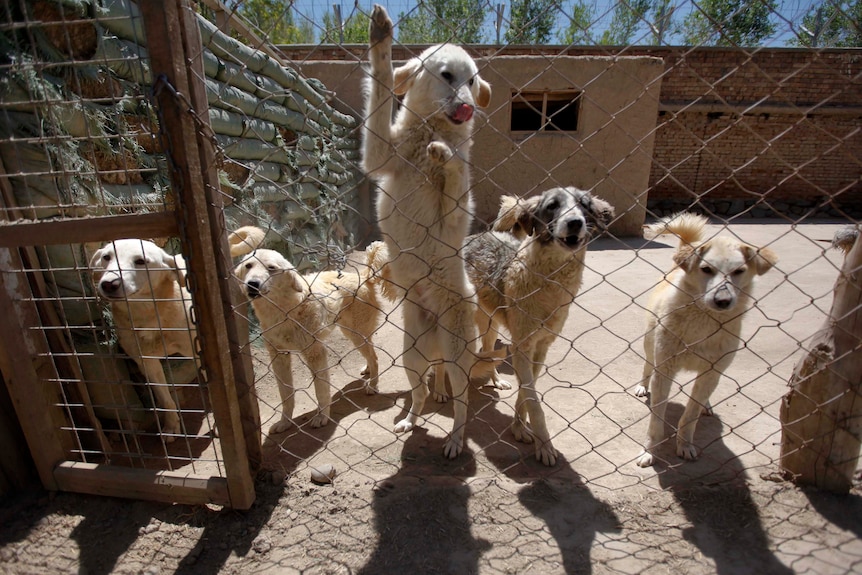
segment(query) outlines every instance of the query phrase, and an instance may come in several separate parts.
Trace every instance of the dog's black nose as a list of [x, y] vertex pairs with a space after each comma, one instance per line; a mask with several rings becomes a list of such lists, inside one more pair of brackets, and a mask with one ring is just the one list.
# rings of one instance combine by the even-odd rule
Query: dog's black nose
[[576, 234], [580, 232], [584, 225], [584, 221], [579, 218], [578, 218], [567, 221], [567, 231], [569, 235]]
[[100, 282], [100, 288], [103, 293], [110, 295], [119, 292], [122, 285], [122, 282], [120, 278], [115, 278], [111, 280], [104, 280]]
[[719, 288], [715, 295], [713, 299], [715, 305], [720, 309], [726, 309], [730, 307], [733, 302], [733, 296], [727, 288]]
[[260, 289], [261, 283], [257, 280], [250, 280], [246, 282], [246, 288], [248, 296], [254, 298], [260, 296]]

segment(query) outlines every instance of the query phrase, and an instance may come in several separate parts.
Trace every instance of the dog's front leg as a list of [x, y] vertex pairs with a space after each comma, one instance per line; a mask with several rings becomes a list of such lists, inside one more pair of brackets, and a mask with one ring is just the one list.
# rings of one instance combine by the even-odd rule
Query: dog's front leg
[[[688, 460], [695, 460], [697, 456], [697, 449], [693, 442], [696, 425], [701, 413], [709, 410], [709, 398], [717, 386], [721, 374], [717, 364], [715, 368], [698, 375], [683, 414], [680, 419], [677, 435], [677, 445], [676, 452], [678, 456]], [[729, 365], [730, 361], [722, 362]]]
[[[519, 350], [514, 353], [512, 359], [514, 369], [519, 382], [519, 390], [516, 405], [516, 412], [512, 427], [512, 431], [516, 440], [526, 443], [532, 443], [535, 439], [536, 459], [548, 466], [552, 466], [556, 464], [557, 452], [551, 442], [543, 410], [535, 386], [538, 361], [530, 358], [524, 351]], [[533, 431], [527, 425], [528, 417]]]
[[331, 393], [331, 387], [327, 351], [325, 345], [320, 342], [316, 342], [302, 352], [313, 375], [313, 383], [318, 406], [318, 411], [311, 421], [311, 428], [318, 428], [327, 424], [330, 419]]
[[154, 394], [157, 406], [164, 411], [164, 421], [161, 431], [165, 443], [172, 443], [176, 438], [171, 434], [178, 434], [181, 430], [177, 406], [169, 389], [161, 361], [156, 358], [148, 358], [136, 357], [135, 360]]
[[369, 44], [370, 76], [366, 81], [367, 96], [365, 114], [363, 150], [364, 170], [369, 174], [383, 167], [394, 155], [391, 139], [391, 127], [393, 107], [393, 92], [394, 78], [391, 55], [393, 36], [393, 23], [383, 7], [375, 4], [370, 20], [369, 29], [370, 39]]
[[650, 380], [649, 394], [650, 400], [650, 418], [647, 438], [643, 451], [636, 462], [639, 467], [648, 467], [654, 464], [654, 457], [653, 450], [665, 439], [665, 417], [672, 379], [660, 369], [655, 369]]
[[281, 401], [281, 415], [280, 420], [271, 426], [269, 430], [269, 434], [276, 434], [281, 433], [289, 429], [293, 424], [292, 420], [295, 401], [295, 393], [293, 384], [291, 356], [289, 352], [280, 350], [268, 343], [267, 344], [268, 353], [272, 363], [272, 367], [277, 383], [279, 394]]

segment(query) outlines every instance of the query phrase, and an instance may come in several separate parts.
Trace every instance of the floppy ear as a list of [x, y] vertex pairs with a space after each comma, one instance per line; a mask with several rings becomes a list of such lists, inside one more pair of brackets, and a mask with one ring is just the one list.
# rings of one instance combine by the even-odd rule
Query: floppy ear
[[755, 269], [757, 275], [762, 275], [771, 269], [778, 261], [778, 256], [769, 248], [758, 248], [748, 245], [743, 245], [741, 249], [743, 250], [746, 260], [751, 262]]
[[393, 92], [399, 96], [404, 95], [414, 83], [416, 76], [420, 70], [422, 65], [421, 61], [417, 58], [413, 58], [403, 65], [394, 70], [394, 85]]
[[519, 209], [518, 205], [519, 201], [515, 196], [503, 195], [500, 199], [501, 206], [496, 219], [493, 223], [492, 228], [495, 231], [507, 232], [512, 231], [518, 223]]
[[695, 247], [689, 244], [681, 244], [677, 251], [673, 257], [674, 262], [687, 273], [689, 273], [696, 267], [702, 256], [705, 246]]
[[99, 271], [104, 267], [99, 263], [101, 263], [101, 259], [104, 253], [104, 249], [98, 249], [92, 256], [89, 263], [89, 268], [95, 270]]
[[177, 272], [180, 285], [185, 285], [187, 273], [187, 266], [183, 256], [179, 254], [172, 256], [164, 252], [165, 261], [169, 266], [174, 268]]
[[597, 197], [591, 197], [590, 214], [592, 218], [601, 229], [605, 229], [608, 224], [612, 221], [615, 215], [615, 209], [611, 204]]
[[286, 269], [284, 273], [289, 275], [288, 282], [288, 286], [295, 291], [302, 294], [304, 288], [307, 284], [304, 278], [302, 278], [298, 272], [291, 266], [287, 270]]
[[477, 75], [476, 78], [478, 86], [478, 95], [476, 99], [476, 104], [481, 108], [486, 108], [490, 103], [492, 93], [490, 84]]
[[537, 219], [536, 218], [536, 213], [541, 202], [542, 196], [534, 196], [518, 203], [519, 208], [517, 216], [517, 225], [523, 230], [526, 235], [532, 235], [535, 231]]

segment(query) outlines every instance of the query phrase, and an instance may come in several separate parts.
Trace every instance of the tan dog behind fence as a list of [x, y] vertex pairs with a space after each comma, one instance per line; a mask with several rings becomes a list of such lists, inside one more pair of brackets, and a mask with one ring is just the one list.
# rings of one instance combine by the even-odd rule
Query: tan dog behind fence
[[270, 429], [270, 433], [280, 433], [292, 427], [295, 398], [291, 356], [298, 353], [311, 371], [318, 410], [309, 423], [313, 429], [325, 425], [330, 421], [331, 387], [329, 355], [325, 341], [337, 325], [368, 363], [360, 375], [366, 380], [366, 393], [374, 393], [377, 388], [379, 371], [378, 358], [371, 339], [380, 323], [382, 311], [375, 289], [378, 273], [385, 260], [383, 242], [373, 242], [365, 251], [364, 262], [355, 269], [315, 272], [301, 276], [289, 261], [276, 251], [267, 249], [254, 249], [263, 238], [263, 232], [244, 227], [230, 235], [231, 255], [246, 255], [235, 268], [234, 274], [242, 283], [243, 291], [251, 300], [273, 368], [281, 399], [281, 418]]
[[755, 277], [768, 272], [779, 259], [770, 248], [756, 248], [728, 235], [706, 238], [705, 227], [708, 221], [705, 217], [690, 213], [681, 213], [666, 218], [647, 228], [645, 237], [649, 239], [668, 233], [676, 235], [680, 242], [673, 258], [676, 266], [652, 292], [647, 305], [647, 325], [644, 343], [646, 357], [641, 384], [636, 387], [635, 394], [641, 396], [649, 395], [651, 412], [647, 440], [636, 464], [646, 468], [654, 463], [656, 449], [665, 437], [665, 413], [674, 376], [684, 368], [696, 371], [697, 375], [686, 406], [677, 426], [676, 454], [685, 459], [695, 460], [698, 453], [693, 441], [696, 424], [701, 413], [709, 410], [709, 397], [715, 389], [721, 376], [727, 369], [741, 343], [740, 336], [743, 316], [752, 306], [751, 292]]

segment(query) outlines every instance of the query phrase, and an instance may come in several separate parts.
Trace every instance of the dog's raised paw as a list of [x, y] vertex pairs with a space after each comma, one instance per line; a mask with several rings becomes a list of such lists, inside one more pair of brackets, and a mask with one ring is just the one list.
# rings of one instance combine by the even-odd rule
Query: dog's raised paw
[[369, 33], [369, 38], [372, 45], [379, 43], [385, 40], [391, 40], [393, 33], [393, 24], [384, 7], [380, 5], [375, 4], [373, 8], [370, 20]]
[[427, 152], [430, 159], [436, 163], [443, 164], [449, 161], [453, 156], [453, 152], [449, 145], [445, 143], [437, 141], [431, 141], [427, 147]]

